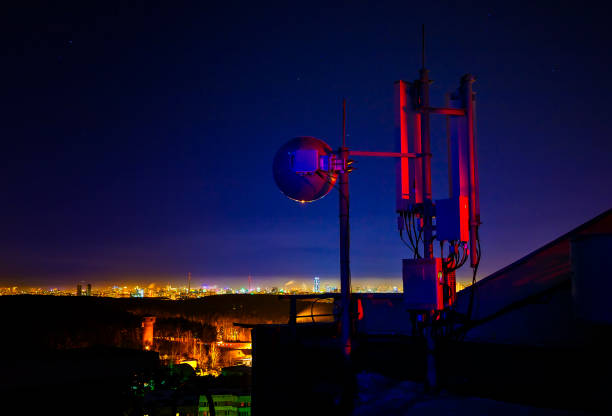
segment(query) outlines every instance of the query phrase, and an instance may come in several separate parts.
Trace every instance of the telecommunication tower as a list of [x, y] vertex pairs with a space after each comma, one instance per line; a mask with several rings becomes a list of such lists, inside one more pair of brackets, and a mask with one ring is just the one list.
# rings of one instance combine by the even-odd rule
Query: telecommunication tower
[[[342, 145], [335, 151], [322, 140], [312, 137], [296, 137], [281, 147], [275, 155], [273, 169], [275, 183], [286, 196], [301, 203], [311, 202], [323, 197], [335, 187], [339, 190], [341, 306], [340, 324], [345, 355], [349, 357], [351, 348], [351, 320], [350, 299], [351, 287], [349, 241], [349, 175], [354, 156], [397, 158], [396, 176], [397, 180], [396, 209], [400, 238], [410, 249], [412, 257], [401, 260], [405, 306], [412, 314], [415, 322], [430, 322], [455, 304], [455, 271], [470, 259], [474, 280], [480, 260], [480, 246], [478, 232], [480, 221], [475, 119], [475, 95], [472, 88], [475, 78], [469, 74], [463, 76], [456, 91], [448, 95], [446, 107], [431, 107], [430, 102], [429, 87], [431, 83], [425, 64], [424, 34], [423, 30], [423, 57], [418, 79], [412, 82], [398, 81], [394, 84], [395, 138], [397, 152], [374, 152], [350, 150], [346, 144], [346, 101], [343, 102], [342, 129]], [[449, 198], [434, 201], [432, 197], [430, 117], [440, 115], [447, 117]], [[437, 240], [440, 251], [439, 257], [434, 257], [434, 244]]]

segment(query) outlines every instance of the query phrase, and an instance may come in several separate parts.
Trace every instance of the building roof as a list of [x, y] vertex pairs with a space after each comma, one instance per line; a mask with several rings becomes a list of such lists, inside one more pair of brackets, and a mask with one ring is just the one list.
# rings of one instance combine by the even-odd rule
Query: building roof
[[514, 262], [459, 292], [457, 298], [457, 310], [463, 313], [467, 312], [472, 290], [475, 289], [472, 317], [476, 321], [485, 320], [526, 299], [564, 287], [569, 288], [571, 277], [571, 264], [570, 255], [571, 241], [588, 235], [612, 233], [612, 208]]

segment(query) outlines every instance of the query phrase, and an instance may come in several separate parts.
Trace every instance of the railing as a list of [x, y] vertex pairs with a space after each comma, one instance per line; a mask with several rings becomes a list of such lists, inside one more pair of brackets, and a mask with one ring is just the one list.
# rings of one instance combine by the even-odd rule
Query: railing
[[[326, 314], [314, 314], [313, 312], [314, 304], [321, 299], [327, 299], [331, 298], [335, 299], [340, 298], [341, 294], [339, 293], [327, 293], [323, 294], [316, 294], [294, 295], [279, 295], [279, 299], [289, 299], [290, 301], [289, 325], [297, 325], [297, 318], [311, 318], [313, 323], [315, 323], [315, 317], [325, 317], [332, 316], [336, 317], [340, 314], [336, 313]], [[311, 305], [311, 315], [297, 315], [297, 299], [314, 299]], [[334, 319], [335, 322], [338, 319]]]

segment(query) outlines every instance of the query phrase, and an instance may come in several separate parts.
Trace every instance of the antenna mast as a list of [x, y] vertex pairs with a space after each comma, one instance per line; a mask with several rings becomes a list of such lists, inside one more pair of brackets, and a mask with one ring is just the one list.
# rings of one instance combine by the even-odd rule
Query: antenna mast
[[425, 26], [426, 25], [422, 24], [422, 68], [425, 69]]
[[[423, 224], [422, 224], [424, 235], [423, 240], [424, 258], [427, 259], [433, 258], [433, 211], [432, 196], [431, 173], [431, 155], [430, 122], [430, 113], [426, 111], [420, 114], [421, 120], [421, 148], [423, 153], [422, 170], [423, 207], [422, 218]], [[420, 78], [418, 81], [419, 89], [418, 100], [422, 108], [430, 108], [430, 102], [429, 87], [431, 82], [428, 75], [429, 71], [425, 68], [425, 26], [423, 23], [422, 28], [422, 68], [420, 71]]]
[[343, 99], [343, 109], [342, 128], [342, 147], [346, 147], [346, 99]]

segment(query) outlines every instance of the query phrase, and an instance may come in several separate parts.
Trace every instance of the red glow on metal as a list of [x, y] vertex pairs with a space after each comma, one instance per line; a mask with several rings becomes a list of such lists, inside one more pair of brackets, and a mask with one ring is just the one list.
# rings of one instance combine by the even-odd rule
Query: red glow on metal
[[350, 338], [348, 339], [347, 339], [346, 343], [344, 346], [344, 351], [346, 357], [350, 356], [351, 352], [351, 342]]
[[[414, 203], [423, 203], [423, 196], [424, 192], [422, 183], [423, 179], [422, 171], [423, 161], [422, 159], [418, 159], [413, 161], [414, 167], [413, 169], [415, 178], [414, 183], [415, 183], [414, 194]], [[414, 147], [413, 151], [414, 151], [420, 154], [423, 148], [422, 146], [421, 125], [421, 117], [420, 113], [415, 115], [414, 136]]]
[[[408, 106], [406, 86], [404, 82], [400, 80], [398, 88], [398, 97], [400, 110], [399, 120], [397, 121], [400, 135], [400, 153], [409, 153], [408, 136], [408, 127], [407, 118], [405, 110]], [[401, 199], [410, 199], [409, 166], [409, 160], [403, 157], [400, 161], [401, 195]]]
[[422, 107], [417, 110], [421, 113], [436, 114], [444, 115], [459, 116], [465, 116], [466, 114], [465, 109], [457, 108], [440, 108], [426, 107]]
[[360, 299], [359, 298], [357, 303], [358, 311], [358, 320], [362, 320], [364, 316], [363, 306], [362, 304], [362, 300]]
[[470, 229], [470, 245], [471, 251], [470, 258], [471, 266], [474, 267], [479, 263], [479, 254], [476, 249], [478, 237], [477, 235], [480, 222], [479, 202], [479, 192], [478, 187], [475, 142], [474, 119], [475, 115], [474, 100], [474, 95], [472, 91], [472, 84], [475, 80], [474, 77], [468, 74], [462, 78], [462, 86], [464, 97], [464, 103], [466, 110], [468, 149], [469, 173], [469, 207]]
[[444, 292], [445, 284], [444, 286], [444, 281], [442, 278], [442, 281], [439, 281], [437, 287], [437, 309], [439, 310], [443, 310], [444, 308]]

